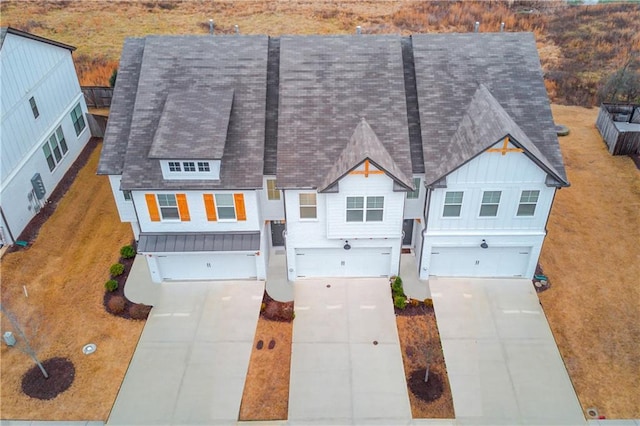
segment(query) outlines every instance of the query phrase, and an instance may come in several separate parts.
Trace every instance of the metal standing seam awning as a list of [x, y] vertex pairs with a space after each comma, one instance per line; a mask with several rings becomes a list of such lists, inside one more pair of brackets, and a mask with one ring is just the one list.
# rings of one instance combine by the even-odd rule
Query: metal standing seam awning
[[260, 232], [238, 232], [234, 233], [174, 233], [170, 234], [152, 233], [141, 233], [138, 243], [138, 253], [187, 252], [217, 252], [240, 251], [258, 251], [260, 248]]

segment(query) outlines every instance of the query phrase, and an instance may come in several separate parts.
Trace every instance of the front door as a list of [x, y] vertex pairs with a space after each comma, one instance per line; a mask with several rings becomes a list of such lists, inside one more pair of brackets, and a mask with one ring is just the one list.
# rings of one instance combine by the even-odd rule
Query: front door
[[405, 246], [412, 246], [413, 228], [414, 220], [412, 219], [405, 219], [403, 222], [403, 238], [402, 245]]
[[284, 239], [285, 223], [282, 221], [271, 221], [271, 238], [273, 247], [280, 247], [284, 246]]

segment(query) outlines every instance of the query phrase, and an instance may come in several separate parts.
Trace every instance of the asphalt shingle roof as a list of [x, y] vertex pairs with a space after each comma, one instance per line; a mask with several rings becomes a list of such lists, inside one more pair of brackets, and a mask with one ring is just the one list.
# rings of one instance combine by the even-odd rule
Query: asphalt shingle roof
[[360, 120], [364, 117], [400, 169], [410, 171], [411, 164], [401, 43], [400, 36], [387, 35], [359, 36], [283, 36], [280, 40], [280, 80], [278, 124], [277, 165], [277, 185], [281, 188], [317, 188], [324, 180], [328, 169], [334, 165], [343, 151]]
[[534, 37], [532, 33], [471, 33], [467, 34], [425, 34], [412, 36], [413, 49], [419, 103], [420, 123], [422, 136], [426, 183], [431, 184], [440, 179], [442, 170], [453, 170], [459, 166], [460, 159], [449, 146], [480, 84], [484, 84], [500, 105], [532, 142], [557, 173], [563, 184], [568, 185], [552, 117]]
[[[262, 187], [263, 158], [265, 134], [266, 85], [267, 57], [267, 36], [242, 36], [150, 36], [146, 37], [121, 183], [121, 188], [126, 190], [139, 189], [171, 190], [176, 189], [249, 189]], [[221, 163], [220, 180], [187, 180], [171, 181], [163, 179], [159, 161], [148, 157], [168, 94], [182, 91], [187, 100], [190, 93], [199, 92], [209, 95], [230, 88], [234, 90], [233, 99], [226, 141]], [[184, 137], [174, 140], [176, 151], [190, 152], [201, 143]], [[190, 122], [176, 123], [175, 134], [188, 135], [192, 131]], [[191, 99], [194, 103], [204, 101], [198, 96]]]

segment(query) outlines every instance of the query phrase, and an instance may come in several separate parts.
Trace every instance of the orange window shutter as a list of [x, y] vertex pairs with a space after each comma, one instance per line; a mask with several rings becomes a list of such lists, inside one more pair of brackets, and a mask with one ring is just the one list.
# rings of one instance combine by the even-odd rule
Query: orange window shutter
[[180, 216], [181, 221], [190, 221], [190, 216], [187, 202], [186, 195], [184, 194], [176, 194], [176, 199]]
[[244, 201], [244, 195], [241, 193], [238, 193], [234, 194], [234, 199], [236, 212], [236, 216], [238, 221], [245, 221], [246, 219], [246, 213]]
[[205, 207], [207, 218], [210, 221], [215, 221], [217, 220], [216, 209], [213, 195], [211, 194], [203, 194], [203, 196]]
[[145, 194], [145, 197], [150, 217], [151, 221], [160, 221], [160, 216], [158, 206], [156, 200], [155, 194]]

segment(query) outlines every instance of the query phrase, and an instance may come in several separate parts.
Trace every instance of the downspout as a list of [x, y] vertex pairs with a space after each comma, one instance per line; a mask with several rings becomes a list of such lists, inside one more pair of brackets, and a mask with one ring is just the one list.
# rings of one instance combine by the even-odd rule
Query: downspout
[[287, 278], [287, 282], [289, 282], [288, 275], [289, 271], [288, 262], [288, 258], [287, 235], [287, 231], [288, 225], [286, 209], [286, 196], [285, 194], [286, 192], [283, 188], [282, 193], [283, 208], [284, 214], [285, 228], [283, 238], [284, 242], [285, 254], [285, 266], [286, 270], [285, 271]]
[[[424, 231], [428, 230], [427, 229], [428, 221], [429, 214], [428, 216], [428, 210], [430, 206], [430, 201], [432, 190], [425, 184], [426, 191], [424, 207], [423, 211], [424, 213], [423, 217], [425, 226]], [[425, 245], [424, 240], [425, 240], [425, 236], [423, 231], [421, 231], [422, 241], [422, 245], [421, 254], [418, 266], [418, 278], [422, 270], [422, 263], [424, 256], [424, 249]]]
[[8, 220], [7, 222], [3, 209], [0, 205], [0, 213], [2, 217], [3, 222], [6, 226], [9, 236], [11, 240], [11, 244], [15, 243], [15, 240], [9, 226]]

